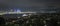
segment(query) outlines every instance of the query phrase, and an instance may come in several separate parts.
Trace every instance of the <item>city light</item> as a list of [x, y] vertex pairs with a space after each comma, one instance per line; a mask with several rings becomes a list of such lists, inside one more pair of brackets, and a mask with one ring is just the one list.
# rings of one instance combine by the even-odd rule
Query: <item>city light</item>
[[24, 14], [21, 16], [29, 16], [25, 14]]
[[21, 10], [17, 10], [16, 12], [21, 12]]
[[19, 9], [15, 9], [14, 12], [21, 12], [21, 10]]

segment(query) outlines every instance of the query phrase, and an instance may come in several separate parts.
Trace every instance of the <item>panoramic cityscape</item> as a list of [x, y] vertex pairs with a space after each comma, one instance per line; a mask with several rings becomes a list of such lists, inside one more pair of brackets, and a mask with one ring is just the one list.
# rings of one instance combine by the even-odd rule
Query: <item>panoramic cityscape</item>
[[60, 0], [0, 0], [0, 26], [60, 26]]

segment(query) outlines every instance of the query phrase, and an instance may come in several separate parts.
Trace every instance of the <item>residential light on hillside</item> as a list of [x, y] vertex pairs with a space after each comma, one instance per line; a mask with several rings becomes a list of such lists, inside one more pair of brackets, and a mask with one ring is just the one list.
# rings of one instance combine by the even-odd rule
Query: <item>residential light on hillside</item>
[[25, 14], [24, 14], [21, 16], [29, 16]]

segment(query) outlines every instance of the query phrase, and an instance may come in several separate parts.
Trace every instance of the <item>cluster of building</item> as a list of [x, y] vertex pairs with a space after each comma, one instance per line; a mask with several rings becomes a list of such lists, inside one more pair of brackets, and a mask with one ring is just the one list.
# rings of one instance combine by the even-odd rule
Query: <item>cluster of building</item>
[[[17, 25], [17, 26], [60, 26], [60, 13], [39, 13], [39, 14], [29, 14], [29, 15], [25, 14], [21, 16], [13, 17], [13, 18], [12, 17], [7, 19], [7, 16], [6, 15], [2, 17], [6, 18], [5, 20], [6, 20], [6, 25], [8, 25], [8, 26], [13, 26], [14, 23], [14, 26]], [[13, 14], [11, 16], [13, 16]], [[18, 15], [17, 13], [16, 15]], [[10, 14], [9, 15], [10, 15]], [[9, 25], [10, 24], [10, 25]]]

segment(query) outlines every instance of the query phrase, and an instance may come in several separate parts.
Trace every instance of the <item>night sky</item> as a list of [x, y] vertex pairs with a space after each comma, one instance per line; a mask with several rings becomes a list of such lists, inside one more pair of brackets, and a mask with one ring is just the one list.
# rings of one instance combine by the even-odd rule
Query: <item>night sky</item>
[[[18, 8], [24, 10], [24, 11], [28, 11], [29, 10], [29, 11], [43, 11], [44, 10], [46, 11], [46, 9], [49, 10], [50, 8], [49, 6], [53, 6], [55, 9], [60, 8], [60, 0], [0, 0], [0, 8], [2, 8], [2, 9], [0, 9], [0, 10], [5, 10], [9, 8], [12, 8], [12, 9], [15, 8], [16, 10]], [[4, 9], [4, 8], [6, 8]], [[26, 9], [26, 8], [28, 8]], [[27, 10], [27, 9], [29, 9]]]
[[49, 6], [53, 6], [60, 7], [60, 0], [0, 0], [1, 7], [2, 6], [8, 7], [7, 6], [11, 7], [9, 6], [14, 7], [35, 7], [33, 6], [38, 7], [42, 7]]

